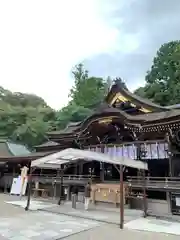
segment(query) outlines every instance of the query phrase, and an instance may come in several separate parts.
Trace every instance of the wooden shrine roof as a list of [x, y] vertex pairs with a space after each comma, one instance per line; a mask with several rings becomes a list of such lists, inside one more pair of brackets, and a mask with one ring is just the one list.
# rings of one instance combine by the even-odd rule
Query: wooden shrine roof
[[110, 107], [107, 109], [103, 110], [103, 112], [98, 112], [94, 115], [93, 115], [88, 119], [87, 119], [83, 122], [82, 127], [97, 119], [97, 120], [104, 117], [113, 118], [119, 118], [123, 125], [124, 124], [133, 124], [138, 125], [136, 124], [143, 125], [148, 124], [150, 125], [158, 122], [160, 124], [159, 125], [170, 122], [176, 122], [179, 120], [180, 123], [180, 109], [174, 109], [166, 111], [160, 112], [149, 113], [137, 115], [132, 115], [128, 114], [121, 110], [116, 109], [111, 107]]
[[38, 148], [36, 149], [41, 148], [54, 146], [56, 146], [60, 145], [56, 142], [54, 141], [48, 141], [40, 145], [35, 146], [35, 148]]
[[134, 125], [138, 127], [145, 125], [152, 125], [152, 127], [154, 123], [158, 123], [158, 125], [171, 122], [171, 123], [179, 121], [180, 123], [180, 109], [175, 109], [158, 112], [149, 113], [136, 115], [132, 115], [128, 114], [123, 111], [116, 108], [111, 107], [106, 105], [108, 104], [104, 104], [94, 112], [94, 114], [89, 117], [75, 127], [74, 125], [74, 128], [69, 128], [69, 130], [58, 132], [48, 133], [50, 137], [55, 137], [64, 139], [66, 141], [73, 139], [75, 137], [89, 125], [94, 122], [102, 119], [105, 118], [120, 119], [118, 120], [122, 122], [122, 124], [130, 125]]
[[136, 105], [141, 106], [146, 108], [152, 112], [166, 111], [172, 109], [176, 109], [180, 108], [180, 104], [177, 104], [169, 106], [162, 106], [155, 103], [148, 99], [144, 98], [141, 97], [129, 91], [128, 89], [124, 88], [123, 84], [119, 81], [117, 80], [112, 86], [106, 98], [107, 103], [111, 104], [114, 97], [119, 93], [125, 99]]
[[[171, 122], [175, 122], [180, 121], [180, 104], [169, 106], [164, 107], [154, 103], [147, 99], [142, 98], [132, 93], [127, 89], [120, 83], [117, 80], [113, 86], [112, 86], [110, 91], [105, 99], [105, 101], [98, 106], [94, 111], [94, 113], [82, 122], [77, 122], [69, 123], [64, 130], [56, 131], [47, 133], [49, 139], [58, 140], [70, 141], [78, 136], [80, 132], [87, 128], [90, 124], [96, 121], [100, 120], [104, 118], [119, 118], [119, 121], [126, 125], [133, 126], [133, 125], [140, 129], [143, 126], [148, 125], [153, 126], [153, 124], [158, 122], [158, 126], [159, 125]], [[118, 108], [114, 107], [113, 108], [112, 99], [119, 93], [127, 100], [132, 102], [135, 106], [141, 108], [142, 114], [135, 115], [129, 114], [124, 111]]]
[[152, 113], [148, 113], [146, 114], [133, 116], [134, 118], [132, 119], [141, 120], [145, 122], [149, 122], [162, 121], [167, 121], [173, 118], [179, 117], [180, 119], [180, 109], [173, 110], [172, 108], [172, 110], [161, 112]]
[[0, 158], [1, 156], [3, 157], [7, 157], [24, 156], [29, 155], [31, 153], [27, 147], [25, 145], [13, 142], [9, 140], [5, 139], [0, 139]]
[[18, 163], [24, 161], [29, 161], [34, 160], [40, 157], [46, 156], [55, 152], [51, 151], [45, 151], [43, 152], [33, 152], [28, 155], [24, 155], [10, 156], [4, 155], [0, 156], [0, 162], [16, 162]]
[[55, 135], [53, 134], [58, 135], [64, 135], [62, 134], [66, 135], [71, 134], [79, 129], [80, 129], [81, 125], [82, 122], [72, 122], [74, 123], [69, 123], [65, 129], [61, 130], [54, 131], [46, 133], [48, 134], [46, 135]]

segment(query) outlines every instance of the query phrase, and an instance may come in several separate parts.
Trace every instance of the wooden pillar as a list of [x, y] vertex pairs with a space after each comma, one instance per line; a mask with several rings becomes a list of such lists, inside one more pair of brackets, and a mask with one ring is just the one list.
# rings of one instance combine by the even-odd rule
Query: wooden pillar
[[175, 176], [174, 175], [174, 168], [173, 166], [174, 164], [172, 150], [172, 144], [170, 138], [171, 133], [169, 130], [169, 133], [166, 133], [166, 138], [168, 145], [168, 149], [165, 149], [168, 151], [169, 163], [169, 177]]
[[84, 162], [80, 161], [79, 166], [79, 175], [83, 175], [83, 163]]
[[53, 199], [56, 199], [57, 191], [57, 181], [55, 179], [53, 183], [52, 181], [53, 194]]
[[174, 175], [174, 168], [173, 164], [174, 164], [171, 152], [169, 155], [169, 177], [175, 176]]
[[28, 193], [27, 204], [25, 208], [26, 212], [27, 211], [29, 210], [30, 202], [31, 195], [32, 183], [32, 174], [33, 170], [34, 169], [30, 168], [30, 173], [28, 177]]
[[[104, 182], [104, 163], [102, 162], [100, 162], [100, 181]], [[101, 146], [101, 152], [104, 153], [105, 153], [105, 147], [107, 146]]]
[[144, 213], [144, 218], [148, 217], [147, 216], [147, 202], [146, 187], [146, 181], [145, 174], [145, 170], [141, 170], [143, 171], [143, 199]]
[[14, 163], [13, 166], [13, 179], [16, 174], [16, 169]]
[[67, 200], [70, 201], [71, 199], [70, 185], [68, 185], [67, 192]]
[[60, 194], [58, 204], [59, 206], [61, 204], [63, 189], [63, 169], [61, 164], [60, 167], [60, 191], [59, 196]]
[[74, 172], [75, 175], [78, 175], [78, 163], [75, 163], [75, 167]]
[[168, 150], [169, 164], [169, 177], [171, 177], [175, 175], [174, 170], [174, 166], [173, 166], [175, 162], [174, 160], [173, 162], [173, 156], [171, 144], [169, 137], [167, 138], [168, 142]]
[[123, 167], [124, 166], [120, 165], [120, 229], [123, 229], [124, 225], [124, 191], [123, 176]]
[[167, 191], [166, 194], [166, 199], [168, 206], [168, 213], [171, 213], [171, 201], [170, 196], [171, 196], [170, 192]]
[[35, 184], [35, 188], [36, 190], [39, 189], [39, 181], [36, 181]]
[[100, 164], [100, 179], [103, 183], [104, 181], [104, 163], [102, 161]]

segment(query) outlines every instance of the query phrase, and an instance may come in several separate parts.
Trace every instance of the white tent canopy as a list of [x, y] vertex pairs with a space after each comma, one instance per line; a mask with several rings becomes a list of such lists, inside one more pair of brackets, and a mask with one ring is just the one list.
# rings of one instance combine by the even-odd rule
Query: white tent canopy
[[90, 151], [86, 150], [82, 150], [70, 148], [63, 150], [53, 154], [40, 158], [36, 160], [32, 161], [31, 166], [32, 167], [42, 168], [59, 169], [62, 164], [71, 163], [72, 163], [81, 159], [85, 160], [86, 161], [95, 161], [107, 163], [112, 164], [122, 165], [128, 167], [132, 167], [132, 168], [148, 170], [148, 168], [147, 163], [140, 161], [131, 159], [127, 157], [110, 156], [107, 154]]

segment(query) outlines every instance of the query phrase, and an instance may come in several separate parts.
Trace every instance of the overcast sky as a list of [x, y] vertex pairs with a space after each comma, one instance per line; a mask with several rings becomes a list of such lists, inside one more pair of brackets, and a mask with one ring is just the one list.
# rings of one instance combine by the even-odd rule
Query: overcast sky
[[151, 67], [152, 59], [160, 45], [168, 41], [180, 39], [180, 0], [47, 0], [0, 0], [0, 85], [13, 91], [19, 91], [23, 92], [34, 93], [44, 98], [48, 104], [57, 109], [59, 109], [67, 103], [69, 90], [73, 83], [71, 73], [72, 66], [80, 62], [84, 62], [86, 67], [92, 75], [107, 77], [108, 76], [118, 76], [123, 78], [131, 90], [142, 85], [146, 71]]

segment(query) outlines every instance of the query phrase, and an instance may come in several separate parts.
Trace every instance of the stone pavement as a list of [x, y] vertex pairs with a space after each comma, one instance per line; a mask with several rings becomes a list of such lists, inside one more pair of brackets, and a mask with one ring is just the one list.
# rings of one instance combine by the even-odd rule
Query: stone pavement
[[[33, 210], [33, 211], [41, 209], [41, 210], [47, 208], [51, 207], [55, 206], [53, 207], [57, 206], [57, 204], [53, 204], [49, 202], [45, 201], [47, 202], [35, 200], [31, 200], [31, 203], [29, 207], [29, 210]], [[22, 199], [22, 200], [9, 201], [5, 201], [5, 203], [15, 205], [13, 206], [18, 206], [23, 208], [24, 210], [27, 204], [27, 200]]]
[[117, 225], [103, 224], [96, 228], [95, 228], [85, 231], [79, 233], [75, 235], [72, 235], [68, 237], [64, 238], [64, 240], [108, 240], [112, 239], [117, 240], [121, 239], [122, 240], [151, 240], [155, 239], [162, 240], [179, 240], [179, 236], [175, 235], [159, 233], [155, 232], [150, 232], [131, 230], [128, 229], [120, 230]]
[[59, 215], [43, 212], [34, 211], [30, 211], [25, 214], [21, 215], [11, 218], [0, 218], [0, 232], [1, 236], [7, 239], [12, 240], [42, 240], [47, 239], [45, 240], [61, 239], [67, 236], [96, 227], [100, 225], [100, 223], [93, 221], [82, 219], [78, 219], [71, 217], [63, 215]]
[[30, 211], [26, 212], [24, 209], [25, 199], [20, 200], [20, 198], [16, 196], [11, 196], [7, 194], [0, 194], [0, 240], [5, 240], [9, 239], [13, 240], [30, 240], [37, 239], [41, 240], [45, 239], [47, 240], [61, 238], [65, 236], [89, 229], [100, 225], [100, 223], [93, 221], [82, 219], [78, 219], [62, 215], [53, 214], [45, 212], [38, 212], [36, 209], [40, 207], [41, 208], [52, 206], [53, 204], [45, 202], [39, 201], [31, 201], [31, 208], [35, 211]]
[[[118, 224], [119, 226], [120, 220], [120, 210], [117, 208], [108, 207], [104, 208], [98, 206], [91, 206], [91, 208], [87, 211], [83, 210], [83, 206], [81, 203], [77, 204], [77, 208], [73, 210], [70, 202], [66, 202], [66, 203], [59, 206], [60, 205], [53, 205], [50, 207], [42, 209], [42, 211], [45, 211], [53, 213], [82, 218], [98, 221], [106, 223], [114, 224]], [[143, 212], [139, 210], [135, 210], [125, 209], [124, 222], [126, 223], [135, 219], [143, 217], [142, 216]]]
[[[57, 239], [78, 240], [84, 240], [88, 239], [99, 240], [109, 240], [109, 238], [120, 239], [118, 238], [140, 240], [145, 238], [149, 239], [158, 238], [158, 240], [164, 239], [173, 240], [179, 239], [180, 231], [180, 224], [168, 221], [164, 221], [151, 218], [146, 219], [142, 218], [142, 212], [140, 211], [125, 210], [125, 230], [120, 230], [118, 225], [119, 223], [119, 209], [95, 205], [89, 212], [82, 210], [83, 205], [79, 203], [76, 210], [72, 209], [70, 202], [59, 206], [50, 203], [34, 200], [31, 201], [31, 208], [35, 211], [24, 211], [25, 200], [21, 200], [17, 197], [0, 195], [0, 239], [4, 240], [1, 236], [7, 237], [5, 239], [14, 240], [18, 239], [19, 240]], [[117, 224], [107, 224], [101, 222], [112, 222]], [[40, 207], [40, 211], [36, 210]], [[9, 204], [5, 202], [12, 202]]]
[[[103, 222], [112, 224], [116, 224], [119, 225], [120, 219], [119, 209], [117, 208], [108, 207], [104, 208], [104, 207], [98, 205], [94, 206], [91, 205], [91, 209], [88, 211], [83, 210], [83, 205], [79, 203], [77, 206], [77, 209], [72, 209], [71, 205], [72, 204], [67, 202], [66, 204], [63, 204], [59, 206], [55, 206], [53, 205], [52, 207], [43, 209], [43, 211], [51, 212], [61, 214], [68, 216], [78, 217], [81, 218]], [[138, 210], [135, 210], [125, 209], [124, 223], [124, 228], [134, 230], [145, 231], [170, 234], [179, 235], [180, 235], [180, 224], [179, 222], [157, 219], [150, 217], [149, 217], [145, 219], [142, 217], [143, 212]]]
[[10, 201], [20, 199], [16, 197], [18, 196], [10, 196], [6, 194], [0, 194], [0, 217], [11, 217], [16, 216], [20, 214], [24, 214], [24, 212], [25, 212], [23, 208], [20, 208], [16, 206], [10, 205], [12, 204], [7, 204], [6, 201]]
[[[125, 209], [124, 224], [124, 228], [134, 230], [162, 233], [180, 235], [180, 223], [178, 222], [161, 220], [150, 217], [146, 218], [146, 219], [142, 217], [142, 211], [135, 210]], [[86, 211], [82, 209], [82, 205], [81, 207], [79, 204], [77, 209], [72, 209], [71, 204], [66, 204], [59, 206], [54, 206], [51, 208], [42, 209], [45, 211], [62, 214], [69, 216], [77, 217], [92, 220], [109, 223], [111, 224], [115, 224], [119, 225], [120, 221], [120, 218], [119, 209], [113, 208], [113, 211], [109, 211], [112, 210], [107, 208], [103, 210], [98, 208], [98, 206], [94, 207], [90, 211]]]
[[145, 218], [141, 218], [128, 222], [129, 223], [125, 224], [125, 228], [136, 230], [145, 231], [155, 232], [160, 233], [165, 233], [169, 234], [180, 235], [180, 223], [178, 222], [174, 222], [157, 219], [152, 218], [148, 218], [144, 219]]
[[[73, 217], [77, 217], [108, 223], [119, 224], [120, 220], [120, 208], [110, 207], [108, 205], [102, 206], [104, 205], [91, 205], [89, 212], [84, 210], [84, 205], [81, 203], [77, 203], [77, 208], [73, 210], [71, 202], [66, 202], [61, 204], [60, 206], [56, 204], [50, 202], [44, 201], [40, 201], [32, 199], [30, 203], [30, 210], [40, 210], [45, 211], [51, 213], [61, 214]], [[125, 209], [125, 223], [138, 218], [142, 217], [143, 213], [143, 212], [139, 210], [135, 210]], [[27, 200], [24, 199], [20, 200], [18, 199], [14, 201], [6, 201], [6, 203], [25, 208]]]

